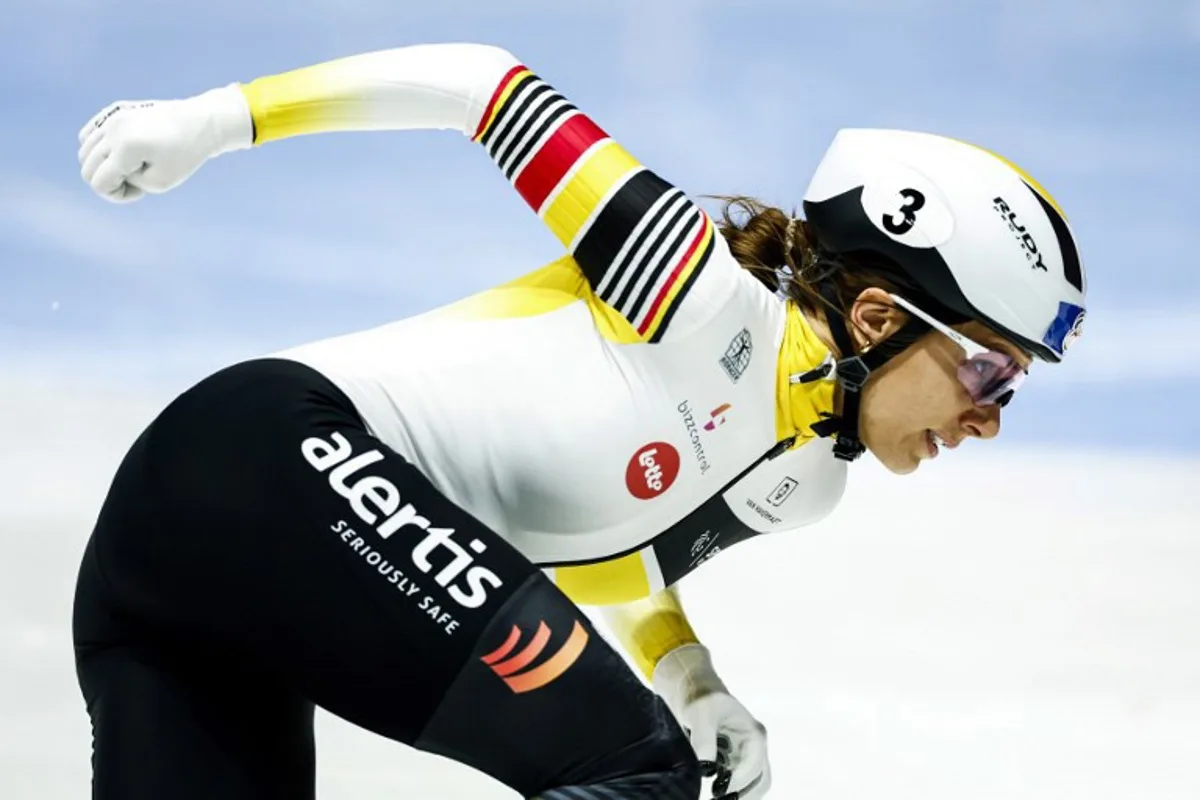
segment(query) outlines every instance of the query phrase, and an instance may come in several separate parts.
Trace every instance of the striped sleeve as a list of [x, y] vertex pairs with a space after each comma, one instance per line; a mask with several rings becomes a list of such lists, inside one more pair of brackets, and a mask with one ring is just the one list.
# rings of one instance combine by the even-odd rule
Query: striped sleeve
[[710, 217], [675, 187], [642, 165], [581, 111], [524, 65], [516, 65], [506, 73], [490, 96], [472, 138], [481, 145], [516, 190], [574, 258], [597, 296], [627, 319], [645, 342], [660, 341], [714, 252], [716, 229]]

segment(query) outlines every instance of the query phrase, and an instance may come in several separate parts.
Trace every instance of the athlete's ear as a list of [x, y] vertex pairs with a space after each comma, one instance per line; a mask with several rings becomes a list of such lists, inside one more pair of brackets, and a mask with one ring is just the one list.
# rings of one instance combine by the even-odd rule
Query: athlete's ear
[[875, 345], [889, 337], [902, 327], [908, 318], [906, 312], [896, 306], [886, 290], [876, 287], [870, 287], [862, 291], [855, 300], [849, 311], [849, 317], [851, 332], [860, 351], [868, 344]]

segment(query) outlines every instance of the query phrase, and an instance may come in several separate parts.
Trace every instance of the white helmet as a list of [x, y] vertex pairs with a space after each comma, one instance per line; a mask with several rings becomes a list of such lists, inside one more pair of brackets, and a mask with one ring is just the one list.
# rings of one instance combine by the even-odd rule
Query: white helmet
[[862, 250], [888, 258], [911, 286], [949, 310], [983, 323], [1042, 360], [1057, 363], [1080, 332], [1085, 310], [1086, 277], [1066, 216], [1051, 196], [1023, 170], [990, 151], [950, 138], [925, 133], [891, 130], [847, 129], [839, 132], [821, 161], [804, 196], [805, 217], [825, 252], [835, 256]]

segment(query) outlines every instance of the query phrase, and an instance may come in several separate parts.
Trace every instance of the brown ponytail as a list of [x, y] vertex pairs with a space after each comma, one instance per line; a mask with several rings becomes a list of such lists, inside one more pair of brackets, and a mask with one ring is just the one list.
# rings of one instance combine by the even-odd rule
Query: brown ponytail
[[[725, 202], [716, 223], [736, 260], [774, 292], [781, 291], [807, 313], [826, 317], [830, 325], [843, 324], [856, 298], [867, 288], [878, 287], [890, 292], [900, 292], [897, 283], [892, 277], [896, 272], [887, 259], [869, 254], [840, 255], [836, 260], [818, 259], [820, 243], [806, 222], [776, 207], [770, 206], [750, 197], [716, 195], [711, 198]], [[928, 329], [923, 323], [909, 325], [886, 342], [886, 349], [897, 352], [910, 344]], [[832, 305], [817, 287], [826, 281], [835, 291], [838, 302]], [[945, 319], [952, 324], [962, 319]]]

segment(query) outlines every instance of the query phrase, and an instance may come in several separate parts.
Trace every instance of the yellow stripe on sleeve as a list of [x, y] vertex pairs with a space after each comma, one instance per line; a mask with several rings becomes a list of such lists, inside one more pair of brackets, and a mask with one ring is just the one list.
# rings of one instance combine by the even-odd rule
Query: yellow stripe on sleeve
[[507, 76], [504, 86], [493, 98], [487, 109], [484, 117], [481, 121], [477, 133], [471, 138], [476, 142], [481, 141], [491, 128], [502, 111], [512, 94], [524, 79], [533, 74], [527, 67], [514, 71]]
[[259, 78], [241, 87], [249, 107], [254, 125], [256, 145], [293, 136], [321, 132], [326, 126], [327, 104], [318, 99], [325, 93], [321, 90], [329, 80], [320, 67], [308, 67], [300, 70]]
[[639, 162], [623, 148], [612, 140], [607, 140], [595, 149], [567, 181], [559, 193], [547, 205], [543, 214], [544, 222], [563, 246], [570, 246], [583, 226], [594, 214], [601, 202], [618, 182], [632, 171], [641, 168]]

